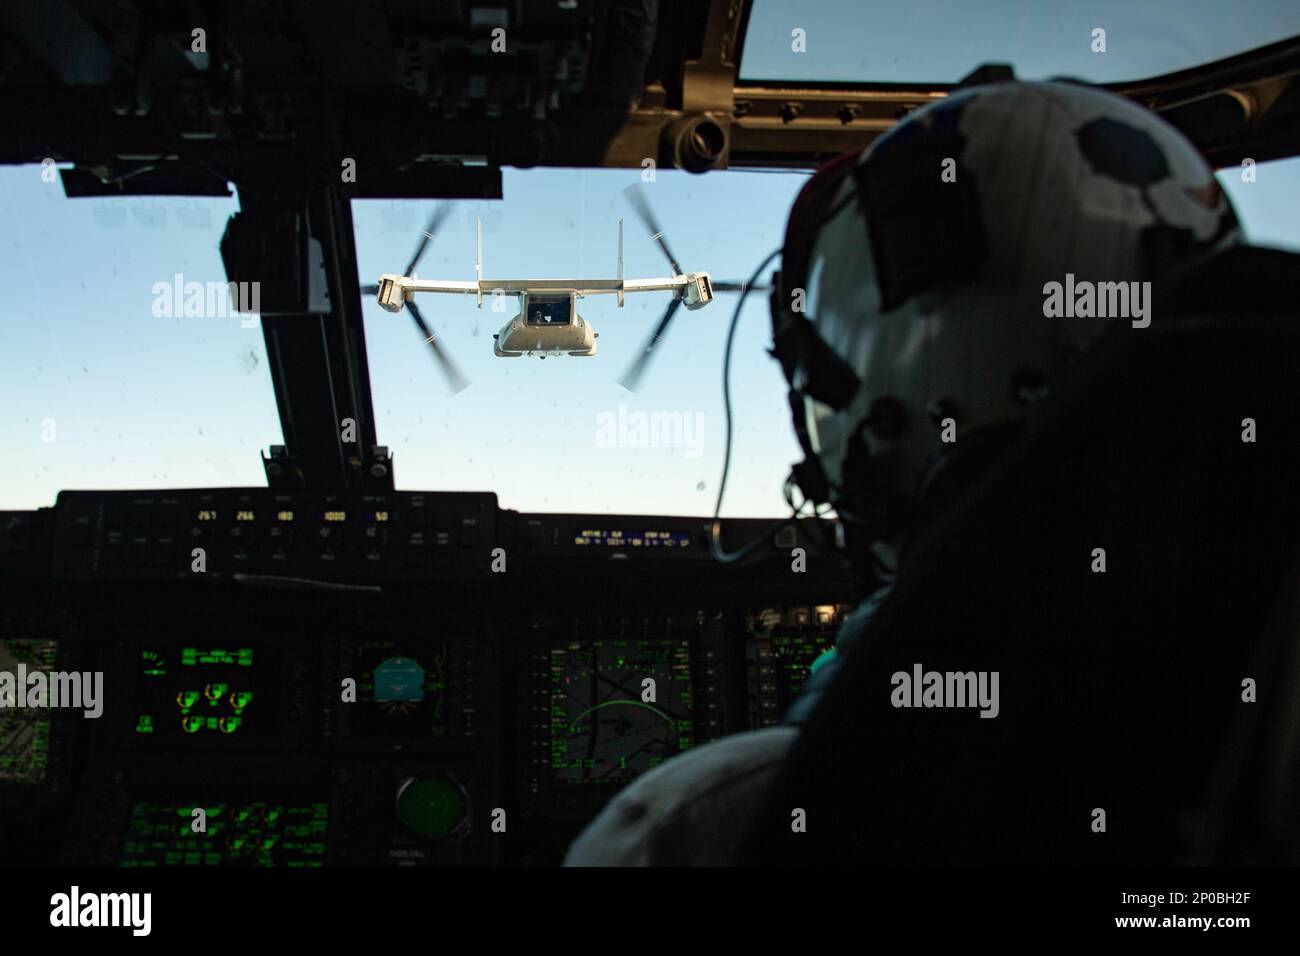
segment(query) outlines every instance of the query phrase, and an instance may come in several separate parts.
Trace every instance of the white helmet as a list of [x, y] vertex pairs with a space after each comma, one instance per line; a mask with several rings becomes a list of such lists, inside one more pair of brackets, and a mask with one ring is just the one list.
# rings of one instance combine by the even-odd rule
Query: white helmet
[[1108, 92], [1064, 82], [1011, 82], [962, 90], [911, 115], [861, 153], [831, 162], [809, 181], [793, 207], [772, 300], [774, 347], [791, 387], [792, 413], [807, 458], [794, 472], [806, 497], [834, 505], [842, 520], [875, 542], [901, 533], [928, 478], [977, 438], [1020, 427], [1030, 402], [1086, 347], [1117, 321], [1139, 333], [1150, 321], [1150, 282], [1171, 267], [1241, 239], [1234, 212], [1204, 159], [1176, 129], [1144, 108]]

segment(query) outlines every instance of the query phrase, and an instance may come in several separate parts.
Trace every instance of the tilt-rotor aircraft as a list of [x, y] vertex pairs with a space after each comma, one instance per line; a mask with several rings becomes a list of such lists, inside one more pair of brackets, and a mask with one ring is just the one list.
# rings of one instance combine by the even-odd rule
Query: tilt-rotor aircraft
[[693, 311], [713, 302], [715, 291], [744, 291], [740, 282], [714, 282], [707, 271], [684, 272], [672, 252], [638, 183], [624, 190], [628, 199], [674, 271], [672, 276], [630, 280], [624, 279], [622, 219], [619, 223], [617, 279], [483, 279], [481, 221], [478, 225], [475, 281], [464, 281], [417, 278], [414, 271], [446, 217], [449, 208], [444, 205], [435, 210], [404, 274], [381, 274], [378, 283], [363, 287], [363, 294], [375, 294], [382, 308], [397, 313], [405, 306], [435, 357], [455, 394], [469, 385], [424, 319], [413, 298], [416, 293], [474, 294], [481, 309], [485, 295], [511, 295], [519, 298], [519, 311], [494, 336], [494, 354], [499, 357], [560, 354], [595, 356], [597, 332], [577, 311], [577, 298], [614, 293], [621, 308], [627, 293], [669, 291], [673, 296], [643, 348], [619, 382], [635, 392], [654, 351], [681, 305]]

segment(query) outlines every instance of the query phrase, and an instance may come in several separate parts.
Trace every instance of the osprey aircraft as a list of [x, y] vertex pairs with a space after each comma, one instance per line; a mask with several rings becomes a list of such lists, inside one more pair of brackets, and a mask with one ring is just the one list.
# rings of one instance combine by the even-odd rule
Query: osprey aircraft
[[627, 293], [671, 291], [672, 298], [639, 354], [619, 382], [635, 392], [654, 351], [681, 305], [692, 311], [709, 305], [717, 291], [744, 291], [743, 282], [714, 282], [707, 271], [684, 272], [675, 258], [638, 183], [625, 189], [625, 194], [673, 270], [672, 276], [625, 280], [623, 265], [623, 223], [619, 220], [618, 277], [610, 279], [483, 279], [481, 221], [477, 225], [476, 280], [468, 281], [417, 278], [414, 271], [447, 216], [449, 207], [442, 205], [434, 211], [404, 274], [383, 273], [376, 284], [363, 287], [363, 294], [374, 294], [382, 308], [397, 313], [405, 306], [442, 369], [454, 394], [469, 384], [424, 319], [414, 299], [416, 293], [474, 294], [481, 309], [485, 295], [515, 295], [519, 300], [519, 311], [494, 336], [494, 354], [499, 357], [560, 354], [595, 356], [597, 332], [577, 311], [577, 299], [591, 295], [614, 294], [621, 308]]

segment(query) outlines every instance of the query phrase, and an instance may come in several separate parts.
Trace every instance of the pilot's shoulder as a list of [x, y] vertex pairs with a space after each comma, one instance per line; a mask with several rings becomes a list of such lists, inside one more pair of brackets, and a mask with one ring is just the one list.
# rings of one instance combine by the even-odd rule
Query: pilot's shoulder
[[798, 734], [797, 728], [783, 726], [732, 735], [685, 752], [650, 772], [623, 790], [574, 842], [564, 863], [569, 866], [720, 865], [732, 861], [753, 815]]

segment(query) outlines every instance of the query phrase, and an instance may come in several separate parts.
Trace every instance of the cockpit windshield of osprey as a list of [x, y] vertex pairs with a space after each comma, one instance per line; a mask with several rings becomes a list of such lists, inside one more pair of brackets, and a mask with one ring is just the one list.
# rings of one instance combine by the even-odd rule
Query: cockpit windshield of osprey
[[[225, 1], [198, 4], [18, 0], [0, 8], [0, 398], [0, 872], [13, 876], [5, 932], [95, 926], [169, 938], [252, 938], [288, 912], [311, 943], [457, 915], [482, 946], [506, 927], [551, 925], [582, 896], [647, 936], [672, 933], [680, 903], [709, 892], [680, 873], [652, 875], [660, 903], [631, 913], [594, 867], [724, 867], [733, 890], [802, 932], [820, 913], [866, 911], [870, 925], [982, 926], [1010, 939], [1021, 927], [1278, 925], [1300, 869], [1300, 401], [1300, 7], [1274, 0], [1233, 8], [1197, 0], [882, 4], [847, 0]], [[872, 868], [885, 878], [773, 886], [782, 868]], [[486, 888], [440, 870], [496, 868]]]

